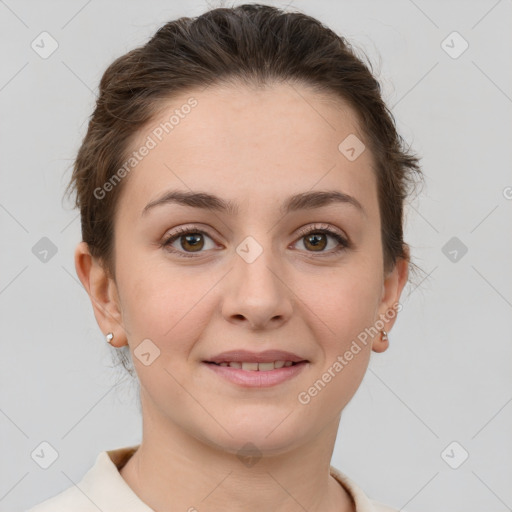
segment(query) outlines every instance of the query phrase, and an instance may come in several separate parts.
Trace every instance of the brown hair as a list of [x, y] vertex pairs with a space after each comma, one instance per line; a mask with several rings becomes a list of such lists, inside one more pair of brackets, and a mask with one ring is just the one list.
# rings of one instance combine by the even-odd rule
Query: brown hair
[[75, 161], [69, 191], [76, 190], [76, 207], [80, 208], [82, 237], [88, 245], [92, 255], [101, 261], [111, 276], [115, 277], [113, 220], [125, 178], [100, 200], [93, 192], [107, 183], [127, 159], [131, 143], [140, 128], [150, 121], [172, 95], [197, 87], [226, 83], [241, 83], [260, 85], [276, 82], [298, 83], [345, 100], [357, 113], [365, 140], [375, 160], [385, 271], [392, 269], [398, 257], [410, 260], [403, 236], [404, 202], [416, 177], [421, 177], [419, 159], [405, 148], [403, 140], [396, 130], [394, 118], [381, 97], [381, 88], [370, 68], [357, 55], [349, 43], [317, 20], [300, 12], [287, 12], [272, 6], [252, 4], [228, 8], [215, 8], [195, 18], [184, 17], [164, 24], [147, 43], [116, 59], [106, 70], [101, 79], [96, 107], [89, 121], [88, 129]]

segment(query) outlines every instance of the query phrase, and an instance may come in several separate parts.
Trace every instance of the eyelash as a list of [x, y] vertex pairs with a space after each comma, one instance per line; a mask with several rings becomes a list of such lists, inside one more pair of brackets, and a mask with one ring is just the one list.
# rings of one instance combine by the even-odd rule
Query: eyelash
[[[328, 235], [335, 239], [340, 244], [337, 248], [326, 253], [322, 251], [318, 254], [324, 254], [333, 255], [352, 247], [352, 244], [344, 237], [336, 231], [331, 229], [325, 225], [315, 225], [309, 228], [301, 229], [299, 233], [299, 239], [303, 238], [311, 234], [323, 233]], [[176, 250], [170, 247], [172, 243], [183, 236], [190, 234], [201, 234], [212, 238], [208, 233], [194, 226], [189, 226], [184, 228], [178, 228], [178, 230], [168, 236], [160, 245], [173, 253], [181, 257], [191, 258], [198, 257], [196, 254], [201, 254], [201, 250], [199, 253], [189, 253]], [[314, 253], [314, 251], [306, 251], [310, 252]]]

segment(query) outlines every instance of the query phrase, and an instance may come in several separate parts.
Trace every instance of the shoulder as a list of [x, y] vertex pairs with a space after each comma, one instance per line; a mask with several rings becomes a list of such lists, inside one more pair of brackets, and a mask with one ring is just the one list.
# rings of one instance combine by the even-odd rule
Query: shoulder
[[78, 483], [71, 486], [58, 494], [53, 496], [25, 511], [26, 512], [98, 512], [98, 510], [119, 510], [128, 509], [140, 512], [147, 512], [151, 510], [143, 504], [133, 492], [120, 475], [119, 470], [133, 454], [139, 446], [135, 445], [127, 447], [101, 452], [97, 455], [95, 462]]
[[[356, 512], [399, 512], [398, 509], [390, 507], [369, 498], [359, 486], [350, 478], [339, 470], [331, 466], [330, 473], [345, 489], [351, 497], [354, 502]], [[400, 512], [407, 512], [403, 510]]]
[[25, 512], [69, 512], [71, 509], [74, 512], [98, 512], [97, 507], [81, 493], [77, 487], [71, 487], [54, 496], [49, 498], [29, 509]]

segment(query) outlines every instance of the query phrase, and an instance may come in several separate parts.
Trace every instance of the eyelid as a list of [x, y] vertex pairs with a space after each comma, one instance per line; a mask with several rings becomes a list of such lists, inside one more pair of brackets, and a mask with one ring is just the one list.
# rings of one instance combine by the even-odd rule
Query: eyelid
[[[308, 255], [313, 257], [318, 256], [323, 257], [335, 255], [344, 250], [352, 248], [352, 244], [349, 238], [341, 231], [330, 224], [322, 223], [314, 223], [300, 228], [296, 233], [296, 238], [292, 245], [294, 245], [300, 241], [300, 239], [312, 233], [323, 233], [335, 239], [339, 243], [338, 247], [333, 250], [327, 251], [320, 251], [315, 254], [315, 251], [306, 251]], [[180, 226], [166, 236], [164, 238], [160, 245], [165, 248], [170, 252], [185, 257], [198, 257], [203, 253], [208, 251], [189, 252], [178, 250], [171, 248], [171, 244], [182, 236], [192, 233], [198, 233], [206, 236], [216, 243], [211, 235], [205, 230], [196, 225]]]
[[313, 223], [313, 224], [299, 229], [297, 234], [298, 238], [293, 244], [294, 245], [302, 238], [310, 234], [319, 233], [323, 233], [335, 239], [338, 243], [337, 247], [329, 251], [306, 251], [307, 257], [316, 258], [329, 257], [336, 256], [345, 251], [353, 248], [353, 244], [348, 236], [342, 231], [335, 227], [325, 223]]
[[163, 237], [162, 244], [163, 245], [169, 242], [174, 239], [174, 240], [178, 239], [182, 236], [192, 233], [199, 233], [207, 236], [213, 240], [214, 236], [209, 233], [206, 229], [201, 228], [197, 225], [190, 225], [180, 226], [173, 230], [172, 230]]
[[349, 242], [348, 237], [340, 230], [329, 224], [323, 223], [313, 223], [311, 226], [311, 224], [301, 228], [297, 232], [297, 236], [303, 236], [307, 235], [312, 232], [323, 231], [327, 232], [327, 234], [335, 234], [345, 239], [348, 244]]

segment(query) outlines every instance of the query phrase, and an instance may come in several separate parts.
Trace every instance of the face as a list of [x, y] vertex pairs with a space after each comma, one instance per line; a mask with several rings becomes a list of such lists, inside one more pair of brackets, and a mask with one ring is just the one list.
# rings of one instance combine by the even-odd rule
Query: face
[[[354, 160], [354, 152], [339, 144], [349, 136], [364, 140], [353, 111], [339, 99], [324, 97], [304, 87], [279, 84], [260, 91], [241, 86], [207, 88], [178, 96], [131, 141], [134, 152], [151, 139], [156, 143], [126, 177], [115, 220], [116, 281], [114, 299], [105, 306], [119, 308], [118, 325], [96, 306], [94, 312], [104, 332], [115, 331], [117, 340], [127, 340], [140, 382], [143, 410], [162, 424], [172, 425], [209, 444], [234, 453], [250, 439], [261, 450], [278, 453], [310, 441], [337, 416], [352, 397], [363, 378], [372, 348], [380, 352], [388, 346], [379, 337], [365, 334], [384, 314], [388, 319], [376, 326], [389, 331], [396, 315], [387, 315], [397, 302], [405, 280], [405, 262], [384, 276], [377, 189], [371, 153], [367, 148]], [[228, 351], [249, 351], [257, 359], [265, 351], [284, 351], [291, 354], [267, 354], [274, 361], [295, 359], [299, 363], [272, 370], [262, 365], [257, 373], [245, 368], [213, 364], [213, 360], [241, 360], [235, 355], [221, 356]], [[161, 127], [177, 109], [179, 120], [167, 133]], [[203, 196], [186, 202], [184, 194], [201, 193], [217, 196], [217, 200]], [[169, 200], [155, 204], [169, 192], [183, 193], [180, 199]], [[307, 200], [309, 193], [327, 193]], [[251, 354], [240, 357], [251, 363]]]

